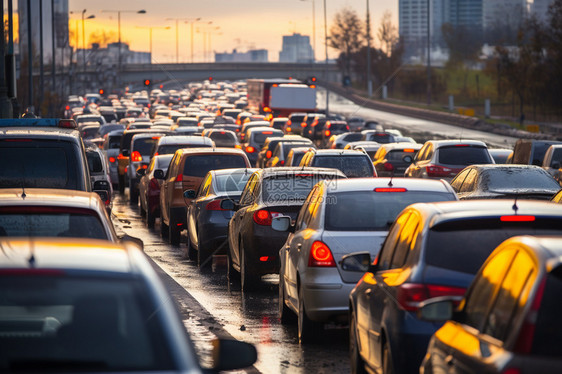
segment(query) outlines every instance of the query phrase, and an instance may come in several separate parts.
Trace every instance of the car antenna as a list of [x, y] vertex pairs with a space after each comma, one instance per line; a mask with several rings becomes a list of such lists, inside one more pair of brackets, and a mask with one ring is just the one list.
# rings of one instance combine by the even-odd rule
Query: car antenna
[[517, 215], [518, 208], [517, 203], [517, 194], [515, 197], [514, 205], [512, 207], [513, 211], [514, 209], [514, 214]]
[[393, 179], [394, 174], [394, 170], [392, 170], [391, 173], [390, 180], [388, 184], [388, 187], [393, 187], [392, 179]]
[[34, 256], [34, 240], [32, 239], [30, 243], [30, 255], [28, 259], [27, 260], [30, 267], [33, 268], [35, 267], [36, 260]]

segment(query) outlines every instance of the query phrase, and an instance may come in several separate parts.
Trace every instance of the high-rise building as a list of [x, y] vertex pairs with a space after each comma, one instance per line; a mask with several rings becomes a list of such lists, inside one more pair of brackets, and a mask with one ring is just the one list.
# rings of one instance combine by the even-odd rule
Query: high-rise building
[[511, 31], [515, 32], [523, 22], [527, 14], [527, 0], [484, 0], [483, 7], [483, 28], [488, 31], [500, 28], [506, 28]]
[[553, 2], [555, 0], [534, 0], [530, 7], [530, 11], [533, 16], [534, 14], [536, 18], [541, 21], [545, 23], [548, 22], [548, 11], [549, 7]]
[[230, 53], [215, 53], [215, 62], [219, 63], [222, 62], [268, 62], [268, 51], [265, 49], [254, 50], [250, 50], [246, 52], [239, 52], [235, 49]]
[[[424, 54], [424, 48], [426, 48], [428, 33], [427, 23], [428, 7], [428, 0], [399, 0], [399, 33], [403, 40], [405, 47], [405, 57], [420, 56]], [[433, 32], [435, 26], [429, 29], [430, 36]], [[432, 4], [435, 0], [430, 0], [430, 8]]]
[[308, 63], [314, 62], [313, 54], [309, 36], [305, 36], [297, 33], [292, 34], [294, 35], [283, 36], [282, 50], [279, 54], [279, 62]]

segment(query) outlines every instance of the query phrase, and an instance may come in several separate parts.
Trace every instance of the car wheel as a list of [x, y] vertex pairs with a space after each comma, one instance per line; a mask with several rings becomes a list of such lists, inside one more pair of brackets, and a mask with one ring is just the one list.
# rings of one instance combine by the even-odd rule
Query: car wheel
[[351, 366], [351, 370], [352, 374], [366, 374], [365, 364], [359, 353], [359, 347], [358, 343], [357, 334], [356, 317], [354, 312], [352, 312], [350, 317], [349, 330], [349, 341]]
[[154, 228], [155, 224], [155, 221], [156, 217], [148, 205], [146, 212], [147, 226], [147, 227], [151, 229]]
[[382, 358], [382, 373], [385, 374], [393, 374], [394, 372], [390, 350], [387, 342], [386, 341], [383, 347]]
[[168, 230], [168, 226], [164, 223], [162, 211], [160, 214], [160, 229], [162, 238], [167, 238], [169, 233]]
[[119, 192], [120, 194], [124, 194], [125, 188], [125, 179], [123, 175], [119, 175], [118, 178], [118, 186]]
[[279, 287], [278, 285], [279, 290], [278, 305], [278, 313], [280, 320], [282, 324], [289, 324], [294, 323], [295, 319], [295, 315], [293, 311], [289, 308], [287, 306], [285, 302], [284, 282], [281, 280], [282, 274], [280, 274]]
[[141, 217], [145, 217], [147, 212], [146, 210], [143, 206], [142, 199], [139, 199], [140, 212]]
[[199, 236], [199, 244], [197, 252], [197, 262], [199, 269], [201, 269], [207, 266], [208, 266], [211, 261], [207, 261], [210, 255], [208, 249], [204, 248], [202, 244], [201, 236]]
[[129, 192], [129, 196], [130, 204], [132, 205], [136, 205], [138, 204], [139, 196], [139, 192], [137, 188], [135, 186], [134, 188], [134, 183], [130, 182], [129, 183], [129, 187], [130, 185]]
[[255, 289], [260, 279], [257, 275], [251, 272], [251, 267], [248, 266], [248, 260], [245, 251], [243, 247], [243, 242], [241, 241], [239, 249], [240, 253], [240, 269], [241, 287], [242, 291], [251, 291]]
[[312, 342], [319, 337], [323, 324], [315, 322], [309, 319], [306, 313], [304, 302], [304, 287], [301, 283], [299, 290], [299, 294], [298, 296], [299, 302], [298, 325], [298, 336], [300, 344], [304, 344]]
[[180, 244], [181, 234], [181, 230], [179, 230], [176, 222], [170, 217], [170, 221], [168, 227], [168, 231], [169, 233], [168, 238], [171, 245], [177, 246]]
[[239, 273], [234, 269], [232, 260], [230, 252], [228, 252], [227, 255], [227, 278], [228, 282], [234, 283], [235, 281], [239, 281]]

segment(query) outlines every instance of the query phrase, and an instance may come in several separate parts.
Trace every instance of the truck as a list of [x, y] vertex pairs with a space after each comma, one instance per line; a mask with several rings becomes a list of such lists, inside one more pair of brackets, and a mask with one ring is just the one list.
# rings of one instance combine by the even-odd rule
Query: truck
[[316, 112], [316, 86], [305, 84], [298, 80], [294, 79], [249, 79], [247, 82], [248, 106], [249, 110], [253, 111], [266, 115], [266, 118], [279, 117], [285, 117], [294, 112]]

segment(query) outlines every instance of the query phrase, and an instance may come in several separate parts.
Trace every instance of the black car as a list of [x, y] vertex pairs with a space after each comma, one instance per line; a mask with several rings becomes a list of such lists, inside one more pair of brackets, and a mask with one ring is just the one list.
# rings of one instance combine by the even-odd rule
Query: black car
[[187, 209], [187, 228], [188, 232], [187, 245], [188, 256], [193, 259], [197, 258], [197, 263], [200, 268], [204, 267], [213, 254], [226, 254], [227, 248], [228, 224], [232, 216], [233, 211], [221, 209], [220, 202], [226, 198], [238, 201], [248, 179], [258, 169], [243, 168], [241, 169], [229, 169], [213, 170], [207, 173], [197, 192], [189, 189], [184, 192], [188, 198], [193, 198]]
[[321, 180], [335, 180], [346, 177], [340, 170], [322, 168], [293, 167], [289, 168], [271, 168], [258, 170], [249, 179], [238, 203], [226, 199], [220, 204], [224, 208], [232, 208], [235, 212], [229, 224], [229, 271], [231, 275], [233, 269], [240, 273], [242, 290], [247, 291], [256, 287], [262, 275], [275, 273], [279, 272], [279, 250], [286, 240], [288, 233], [273, 230], [271, 226], [272, 218], [282, 215], [289, 216], [294, 220], [307, 196], [317, 182]]
[[272, 158], [273, 152], [278, 144], [281, 142], [293, 142], [302, 144], [302, 146], [308, 145], [313, 146], [313, 143], [308, 139], [300, 136], [290, 135], [286, 135], [282, 137], [275, 137], [267, 138], [260, 152], [259, 151], [256, 167], [262, 168], [266, 167], [267, 162]]

